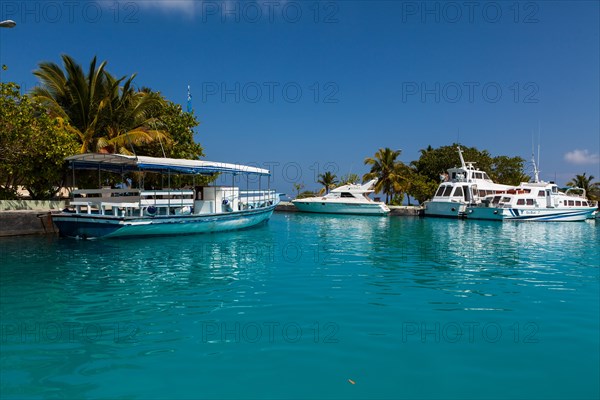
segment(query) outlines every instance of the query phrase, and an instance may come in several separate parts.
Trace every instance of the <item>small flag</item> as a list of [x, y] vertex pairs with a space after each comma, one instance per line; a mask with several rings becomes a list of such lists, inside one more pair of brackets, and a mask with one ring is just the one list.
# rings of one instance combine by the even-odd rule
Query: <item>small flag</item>
[[187, 88], [187, 111], [188, 113], [192, 113], [193, 112], [192, 103], [192, 98], [190, 85], [188, 85]]

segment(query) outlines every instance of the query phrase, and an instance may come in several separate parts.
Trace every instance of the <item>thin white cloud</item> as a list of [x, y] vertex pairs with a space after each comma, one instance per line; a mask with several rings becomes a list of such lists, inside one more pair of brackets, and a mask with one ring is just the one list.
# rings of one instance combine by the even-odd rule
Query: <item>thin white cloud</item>
[[[289, 0], [268, 1], [224, 0], [133, 0], [139, 7], [147, 9], [153, 9], [161, 12], [182, 14], [189, 17], [193, 17], [197, 14], [204, 13], [211, 17], [226, 18], [235, 18], [236, 12], [238, 17], [255, 23], [255, 19], [266, 19], [273, 18], [272, 14], [280, 15], [282, 8], [288, 4]], [[124, 0], [115, 0], [124, 3], [129, 3], [132, 1]], [[260, 10], [258, 17], [256, 14], [256, 7]], [[295, 8], [290, 13], [296, 12]]]
[[142, 1], [138, 1], [137, 4], [141, 7], [148, 8], [152, 8], [164, 11], [171, 12], [179, 12], [183, 13], [187, 15], [193, 15], [195, 10], [195, 5], [196, 1], [192, 0], [146, 0]]
[[564, 158], [567, 162], [574, 164], [580, 165], [591, 164], [596, 164], [600, 163], [600, 155], [596, 153], [590, 153], [588, 149], [582, 150], [577, 149], [572, 151], [565, 153]]

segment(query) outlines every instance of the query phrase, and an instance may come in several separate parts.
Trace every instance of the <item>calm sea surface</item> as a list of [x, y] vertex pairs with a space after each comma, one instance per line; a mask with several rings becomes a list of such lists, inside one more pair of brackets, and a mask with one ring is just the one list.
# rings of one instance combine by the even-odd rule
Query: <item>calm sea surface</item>
[[392, 217], [388, 218], [289, 214], [275, 214], [268, 224], [244, 231], [183, 237], [95, 241], [79, 241], [49, 237], [0, 238], [0, 398], [64, 398], [181, 399], [190, 398], [308, 398], [567, 399], [600, 397], [599, 297], [600, 223], [592, 221], [581, 223], [501, 223]]

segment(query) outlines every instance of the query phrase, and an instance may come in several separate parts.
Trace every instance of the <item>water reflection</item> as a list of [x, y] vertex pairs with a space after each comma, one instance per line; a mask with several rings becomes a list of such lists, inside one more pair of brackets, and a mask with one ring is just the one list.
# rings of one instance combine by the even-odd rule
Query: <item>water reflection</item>
[[[136, 381], [138, 393], [146, 387], [146, 370], [163, 371], [167, 363], [210, 377], [209, 366], [225, 374], [242, 373], [246, 364], [230, 362], [242, 352], [240, 347], [202, 343], [202, 323], [229, 322], [262, 323], [272, 321], [306, 324], [336, 322], [345, 347], [307, 348], [317, 354], [328, 353], [331, 360], [361, 352], [356, 358], [367, 363], [375, 348], [381, 360], [398, 346], [398, 321], [442, 320], [441, 313], [451, 320], [491, 319], [497, 314], [534, 316], [542, 309], [554, 310], [568, 304], [581, 311], [569, 314], [569, 324], [589, 324], [590, 308], [574, 307], [580, 302], [597, 301], [598, 264], [600, 253], [598, 223], [527, 224], [409, 218], [354, 217], [301, 214], [279, 214], [266, 224], [249, 230], [209, 235], [124, 240], [82, 241], [39, 237], [0, 239], [0, 313], [2, 320], [1, 382], [3, 395], [18, 397], [106, 397], [107, 382], [116, 382], [124, 375]], [[258, 343], [257, 355], [299, 356], [301, 345]]]

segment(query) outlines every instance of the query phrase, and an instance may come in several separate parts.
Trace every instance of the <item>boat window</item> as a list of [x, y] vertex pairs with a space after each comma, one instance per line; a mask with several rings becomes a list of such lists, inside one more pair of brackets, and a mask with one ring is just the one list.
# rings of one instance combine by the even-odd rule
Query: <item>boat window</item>
[[569, 200], [568, 202], [569, 204], [567, 205], [571, 206], [574, 206], [574, 201], [573, 200]]
[[589, 205], [587, 201], [582, 201], [582, 206], [587, 207]]
[[545, 197], [545, 192], [544, 190], [540, 190], [538, 193], [538, 197]]
[[468, 186], [463, 186], [464, 196], [465, 201], [469, 202], [470, 200], [470, 192]]
[[552, 191], [553, 193], [557, 193], [558, 191], [558, 187], [556, 186], [552, 186]]
[[452, 172], [451, 178], [453, 179], [451, 180], [455, 180], [456, 178], [456, 172]]
[[534, 199], [526, 199], [526, 204], [531, 206], [534, 205]]
[[441, 185], [435, 195], [436, 196], [441, 196], [445, 188], [445, 186], [443, 185]]
[[479, 190], [479, 195], [480, 197], [484, 197], [486, 195], [486, 191], [484, 190]]
[[518, 199], [517, 201], [517, 205], [525, 205], [525, 199]]
[[509, 203], [511, 199], [510, 197], [503, 197], [501, 201], [503, 203]]
[[576, 206], [581, 206], [581, 201], [576, 201], [576, 205], [575, 203]]
[[444, 192], [443, 197], [447, 197], [451, 195], [450, 194], [452, 190], [452, 186], [448, 185], [447, 185]]
[[484, 172], [483, 174], [483, 178], [487, 180], [490, 180], [489, 175], [488, 177], [487, 173]]
[[494, 204], [498, 204], [501, 198], [501, 196], [495, 196], [493, 199], [492, 203]]
[[461, 186], [457, 186], [455, 189], [454, 194], [454, 196], [459, 197], [463, 197], [463, 191]]
[[354, 197], [351, 193], [347, 192], [342, 192], [341, 195], [342, 198], [352, 198]]

